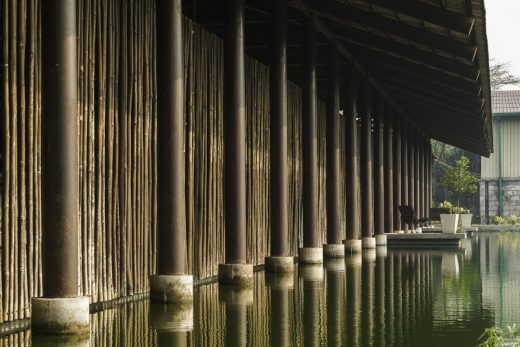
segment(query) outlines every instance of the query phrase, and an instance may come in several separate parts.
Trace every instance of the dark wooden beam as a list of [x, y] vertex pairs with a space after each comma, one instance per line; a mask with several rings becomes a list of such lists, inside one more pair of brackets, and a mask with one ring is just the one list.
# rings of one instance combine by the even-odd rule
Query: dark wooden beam
[[440, 7], [434, 6], [423, 2], [408, 0], [370, 0], [371, 4], [390, 10], [397, 12], [444, 27], [448, 29], [457, 31], [464, 34], [469, 35], [473, 27], [474, 21], [473, 17], [458, 14], [444, 9]]
[[368, 50], [377, 50], [383, 52], [388, 55], [393, 55], [415, 60], [415, 61], [441, 69], [451, 73], [458, 74], [466, 78], [476, 81], [479, 75], [479, 70], [474, 66], [421, 49], [382, 37], [382, 36], [364, 31], [342, 26], [336, 30], [339, 40], [346, 43], [354, 52], [357, 46], [362, 46]]
[[392, 74], [399, 79], [405, 76], [428, 81], [441, 85], [446, 88], [457, 90], [470, 96], [479, 96], [479, 88], [476, 82], [472, 82], [443, 72], [434, 70], [399, 58], [386, 55], [380, 52], [371, 51], [360, 48], [356, 52], [360, 60], [364, 62], [367, 67], [372, 71], [376, 70], [386, 74]]
[[431, 32], [419, 29], [415, 27], [372, 13], [367, 12], [344, 3], [332, 1], [316, 1], [304, 0], [305, 4], [314, 10], [318, 16], [332, 20], [343, 25], [349, 22], [366, 27], [371, 28], [418, 43], [461, 57], [468, 60], [473, 61], [476, 53], [477, 47], [469, 43], [460, 41]]

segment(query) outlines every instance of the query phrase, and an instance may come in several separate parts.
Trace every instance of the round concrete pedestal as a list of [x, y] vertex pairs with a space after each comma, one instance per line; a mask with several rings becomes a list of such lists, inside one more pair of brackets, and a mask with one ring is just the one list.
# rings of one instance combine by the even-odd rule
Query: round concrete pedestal
[[191, 302], [183, 302], [185, 303], [167, 304], [162, 304], [152, 303], [150, 306], [149, 321], [150, 327], [160, 332], [187, 332], [192, 331], [194, 326], [193, 303]]
[[298, 272], [300, 277], [301, 277], [306, 281], [312, 281], [319, 282], [323, 281], [324, 275], [324, 270], [322, 265], [320, 264], [312, 264], [308, 265], [300, 265], [298, 268]]
[[387, 244], [387, 236], [383, 234], [384, 235], [376, 235], [376, 246], [386, 246]]
[[75, 335], [88, 335], [90, 331], [89, 297], [77, 297], [75, 298], [32, 298], [32, 306], [31, 329], [34, 334]]
[[150, 278], [150, 298], [152, 302], [161, 303], [178, 303], [193, 301], [193, 275], [152, 275]]
[[31, 341], [30, 347], [90, 347], [90, 338], [89, 334], [84, 334], [82, 335], [31, 335]]
[[362, 251], [362, 244], [361, 240], [357, 240], [351, 239], [353, 240], [344, 240], [343, 243], [345, 247], [345, 254], [358, 253]]
[[248, 286], [253, 284], [253, 264], [219, 264], [218, 273], [219, 278], [219, 282], [222, 284], [241, 285]]
[[361, 239], [362, 243], [362, 248], [365, 249], [375, 249], [376, 247], [376, 239], [373, 237], [365, 237]]
[[324, 244], [323, 247], [323, 254], [324, 258], [343, 258], [345, 255], [345, 246], [342, 244]]
[[270, 256], [265, 258], [265, 272], [284, 273], [289, 273], [294, 271], [294, 257], [286, 256], [281, 256], [279, 257], [275, 256]]
[[323, 249], [318, 247], [313, 248], [313, 247], [304, 248], [300, 248], [298, 254], [298, 259], [299, 263], [304, 264], [322, 264], [323, 262]]

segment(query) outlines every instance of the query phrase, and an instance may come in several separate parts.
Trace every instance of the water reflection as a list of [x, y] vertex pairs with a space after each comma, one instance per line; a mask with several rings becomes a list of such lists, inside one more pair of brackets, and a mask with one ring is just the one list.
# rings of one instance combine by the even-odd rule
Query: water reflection
[[[346, 346], [474, 346], [483, 329], [492, 325], [520, 323], [520, 263], [519, 234], [505, 235], [479, 233], [464, 243], [465, 250], [459, 251], [397, 250], [382, 248], [352, 255], [326, 262], [323, 266], [300, 267], [294, 274], [283, 275], [256, 273], [254, 286], [248, 288], [226, 287], [213, 284], [199, 287], [195, 289], [193, 306], [183, 308], [173, 305], [150, 305], [148, 301], [131, 302], [91, 315], [91, 340], [71, 342], [39, 337], [32, 339], [32, 346], [67, 346], [71, 345], [116, 346]], [[31, 342], [30, 332], [25, 331], [0, 338], [0, 346], [29, 346]]]

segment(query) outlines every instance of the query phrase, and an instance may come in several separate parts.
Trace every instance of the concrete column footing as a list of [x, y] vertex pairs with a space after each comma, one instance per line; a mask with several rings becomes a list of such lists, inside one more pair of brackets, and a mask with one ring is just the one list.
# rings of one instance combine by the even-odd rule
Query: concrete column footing
[[362, 241], [362, 248], [365, 249], [375, 249], [376, 247], [376, 238], [372, 237], [363, 237], [361, 241]]
[[189, 302], [193, 300], [193, 275], [161, 275], [157, 274], [150, 276], [150, 298], [152, 302], [159, 303], [176, 303]]
[[343, 258], [345, 255], [345, 246], [342, 244], [324, 244], [323, 247], [323, 256], [326, 258]]
[[265, 268], [264, 266], [266, 272], [281, 273], [289, 273], [294, 271], [294, 257], [290, 256], [269, 256], [265, 258]]
[[381, 235], [376, 235], [376, 246], [386, 246], [387, 244], [387, 236], [383, 234]]
[[224, 284], [237, 285], [248, 286], [253, 284], [253, 264], [219, 264], [218, 273], [219, 283]]
[[298, 262], [302, 264], [322, 264], [323, 262], [323, 248], [317, 247], [305, 247], [303, 248], [299, 248], [298, 255]]
[[75, 297], [73, 298], [32, 298], [32, 306], [31, 329], [34, 334], [57, 335], [88, 335], [90, 331], [89, 297]]
[[362, 241], [357, 239], [351, 239], [347, 240], [344, 240], [343, 243], [345, 247], [345, 254], [358, 253], [360, 253], [362, 249]]

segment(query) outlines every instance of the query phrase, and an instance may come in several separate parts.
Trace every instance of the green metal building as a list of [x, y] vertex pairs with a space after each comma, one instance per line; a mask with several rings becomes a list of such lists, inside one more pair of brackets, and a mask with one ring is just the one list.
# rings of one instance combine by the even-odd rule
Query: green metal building
[[492, 106], [493, 144], [495, 151], [489, 158], [483, 157], [481, 163], [480, 200], [481, 217], [483, 222], [489, 222], [492, 217], [496, 215], [508, 216], [515, 215], [520, 215], [520, 90], [512, 90], [508, 91], [492, 91]]

